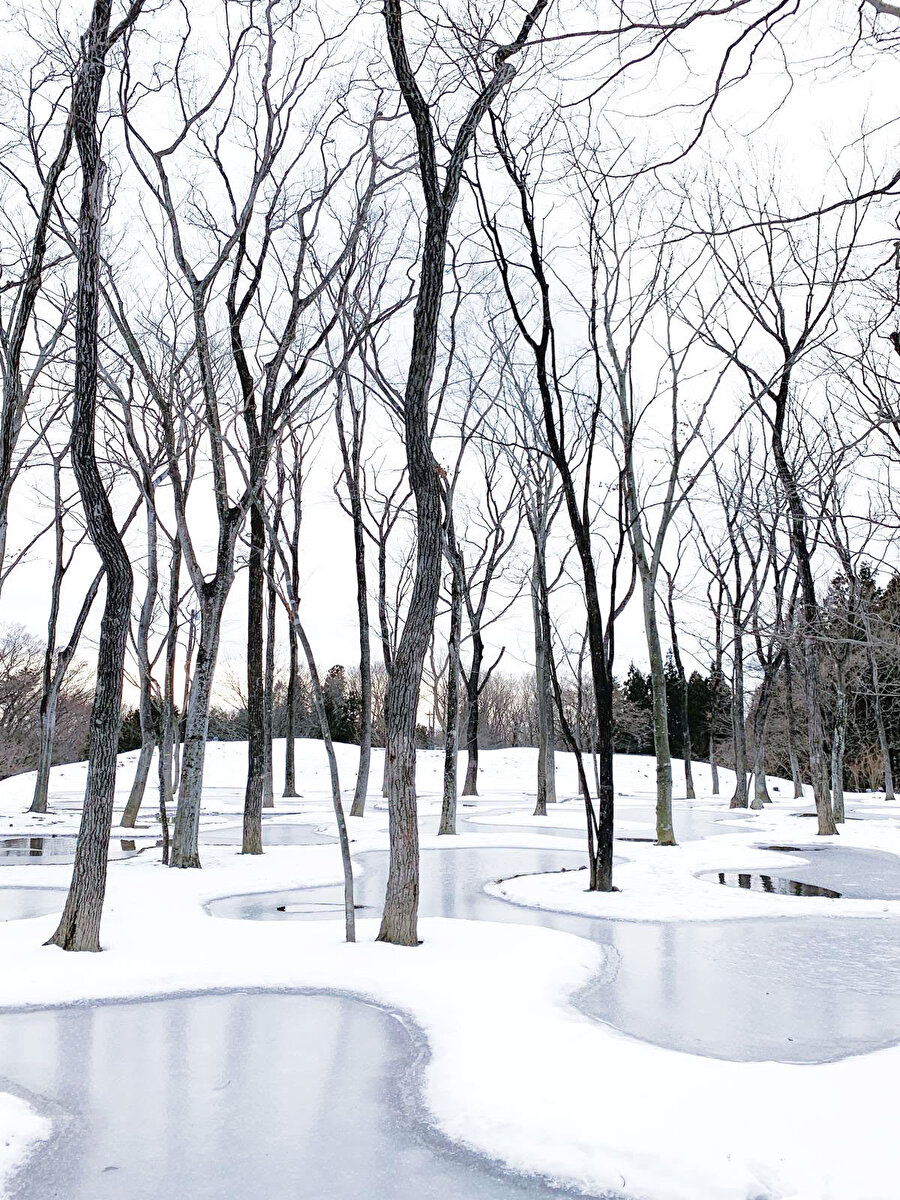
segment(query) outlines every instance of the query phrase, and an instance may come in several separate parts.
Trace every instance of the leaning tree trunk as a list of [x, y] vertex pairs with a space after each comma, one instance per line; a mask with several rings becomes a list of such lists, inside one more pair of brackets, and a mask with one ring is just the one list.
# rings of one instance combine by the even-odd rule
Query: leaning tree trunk
[[458, 726], [460, 665], [459, 661], [462, 617], [462, 600], [458, 573], [454, 569], [451, 586], [451, 620], [448, 650], [448, 674], [444, 725], [445, 731], [443, 793], [439, 835], [456, 835], [458, 772]]
[[[49, 941], [68, 951], [100, 951], [99, 931], [106, 886], [107, 862], [113, 810], [124, 666], [133, 580], [129, 557], [118, 529], [96, 460], [95, 433], [98, 370], [98, 309], [103, 176], [97, 118], [109, 44], [110, 0], [96, 0], [88, 29], [82, 40], [80, 61], [72, 95], [72, 125], [82, 167], [75, 330], [75, 365], [71, 454], [88, 530], [106, 572], [106, 596], [97, 654], [96, 689], [91, 716], [87, 784], [71, 882], [60, 923]], [[139, 4], [133, 8], [132, 21], [139, 10]]]
[[463, 790], [463, 796], [478, 796], [477, 784], [479, 752], [480, 697], [481, 671], [483, 662], [484, 648], [480, 630], [475, 626], [472, 630], [472, 657], [469, 674], [466, 679], [467, 709], [466, 728], [467, 767]]
[[293, 623], [304, 651], [310, 675], [313, 701], [319, 724], [321, 736], [325, 746], [329, 768], [333, 806], [337, 827], [342, 862], [344, 886], [345, 933], [347, 943], [355, 943], [355, 910], [352, 865], [347, 828], [342, 803], [337, 761], [330, 731], [323, 689], [318, 674], [310, 642], [297, 614], [296, 602], [293, 606]]

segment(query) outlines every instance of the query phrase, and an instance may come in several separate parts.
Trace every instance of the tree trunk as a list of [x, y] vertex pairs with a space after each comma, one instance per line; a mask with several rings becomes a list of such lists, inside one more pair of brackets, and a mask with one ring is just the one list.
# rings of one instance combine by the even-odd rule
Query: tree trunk
[[772, 803], [767, 788], [765, 760], [766, 761], [765, 745], [766, 723], [774, 694], [780, 665], [780, 655], [770, 663], [765, 664], [763, 679], [757, 700], [753, 723], [754, 765], [754, 795], [750, 807], [755, 810], [761, 810], [763, 805]]
[[158, 590], [157, 525], [151, 480], [144, 480], [145, 503], [147, 514], [147, 583], [135, 640], [140, 684], [139, 714], [141, 735], [141, 748], [134, 780], [121, 822], [122, 827], [134, 828], [149, 776], [153, 753], [157, 743], [157, 731], [152, 699], [152, 687], [149, 639]]
[[168, 814], [173, 801], [173, 745], [175, 733], [175, 710], [174, 697], [178, 631], [178, 607], [181, 560], [180, 544], [174, 540], [172, 547], [169, 577], [168, 623], [162, 704], [161, 708], [158, 767], [159, 809], [162, 837], [162, 863], [168, 866], [170, 857], [170, 835]]
[[435, 150], [435, 132], [431, 112], [417, 84], [404, 39], [400, 0], [384, 0], [384, 19], [393, 68], [417, 134], [420, 177], [427, 209], [418, 292], [414, 311], [410, 358], [403, 403], [404, 437], [410, 483], [415, 498], [417, 539], [415, 571], [406, 619], [393, 661], [385, 706], [390, 855], [384, 912], [377, 939], [401, 945], [416, 945], [419, 890], [419, 859], [415, 773], [415, 726], [424, 661], [432, 634], [440, 586], [443, 532], [440, 474], [432, 452], [429, 401], [435, 367], [450, 217], [457, 201], [465, 160], [479, 123], [516, 72], [508, 60], [524, 42], [548, 0], [541, 0], [524, 22], [518, 39], [495, 53], [493, 75], [482, 88], [460, 126], [441, 187]]
[[247, 686], [248, 738], [248, 764], [243, 817], [242, 854], [263, 854], [262, 837], [262, 812], [265, 768], [264, 670], [263, 666], [265, 521], [259, 507], [260, 502], [252, 504], [250, 518], [250, 550], [248, 566]]
[[844, 765], [844, 758], [848, 717], [848, 706], [846, 686], [846, 663], [843, 661], [836, 664], [836, 680], [837, 698], [831, 750], [831, 781], [833, 814], [835, 822], [842, 823], [844, 819], [844, 791], [843, 787]]
[[459, 662], [462, 615], [462, 599], [458, 573], [454, 569], [451, 586], [451, 621], [448, 651], [448, 675], [444, 726], [445, 730], [443, 794], [439, 835], [456, 835], [458, 773], [458, 731], [460, 666]]
[[796, 557], [803, 601], [803, 647], [809, 759], [818, 820], [818, 836], [830, 836], [838, 832], [834, 821], [829, 784], [828, 764], [826, 759], [817, 640], [819, 612], [806, 534], [806, 518], [802, 499], [784, 451], [783, 429], [790, 388], [789, 373], [785, 372], [778, 392], [775, 396], [776, 410], [772, 428], [772, 445], [779, 476], [789, 504], [791, 544]]
[[747, 773], [747, 755], [744, 707], [745, 703], [743, 637], [743, 633], [739, 614], [734, 609], [733, 619], [734, 643], [732, 725], [736, 780], [734, 793], [730, 803], [730, 808], [746, 809], [749, 805]]
[[672, 815], [672, 783], [671, 760], [668, 732], [668, 714], [664, 663], [657, 621], [654, 581], [646, 571], [641, 571], [641, 584], [645, 633], [647, 641], [652, 690], [652, 712], [657, 785], [656, 816], [657, 844], [662, 845], [675, 845]]
[[303, 647], [310, 674], [313, 699], [328, 760], [334, 812], [337, 826], [342, 862], [344, 885], [345, 931], [347, 943], [355, 943], [355, 910], [352, 866], [347, 829], [342, 804], [338, 768], [329, 726], [323, 690], [319, 678], [310, 643], [296, 612], [295, 603], [293, 620], [297, 635]]
[[151, 712], [151, 728], [148, 735], [142, 738], [138, 761], [132, 786], [121, 821], [121, 826], [127, 828], [134, 828], [145, 791], [151, 768], [154, 751], [156, 747], [156, 731], [152, 726], [153, 718]]
[[881, 754], [883, 758], [886, 800], [891, 801], [895, 800], [892, 768], [890, 754], [890, 744], [888, 739], [884, 717], [878, 665], [872, 644], [869, 618], [864, 615], [867, 655], [873, 690], [875, 720]]
[[220, 636], [222, 614], [231, 582], [231, 573], [226, 571], [224, 579], [218, 571], [216, 579], [206, 586], [200, 605], [200, 635], [187, 710], [182, 748], [177, 807], [174, 822], [173, 841], [170, 865], [175, 868], [200, 868], [198, 839], [205, 752], [215, 666]]
[[267, 594], [264, 693], [264, 761], [263, 808], [274, 808], [273, 743], [273, 719], [277, 599], [275, 583], [276, 551], [274, 544], [269, 549], [267, 568]]
[[672, 584], [670, 582], [669, 595], [669, 618], [673, 656], [678, 678], [681, 703], [680, 721], [683, 746], [683, 763], [686, 791], [686, 798], [691, 800], [696, 798], [692, 772], [692, 751], [688, 705], [689, 699], [688, 683], [681, 656], [676, 626]]
[[472, 657], [469, 674], [466, 679], [467, 705], [466, 730], [467, 767], [463, 790], [463, 796], [478, 796], [477, 784], [479, 747], [479, 721], [481, 672], [483, 663], [484, 647], [479, 628], [472, 628]]
[[[544, 642], [544, 628], [550, 621], [544, 621], [541, 609], [543, 595], [546, 591], [546, 586], [541, 586], [540, 574], [543, 570], [544, 554], [536, 548], [531, 585], [535, 648], [535, 682], [538, 746], [537, 789], [535, 816], [547, 816], [547, 803], [556, 803], [555, 778], [555, 762], [552, 684], [549, 671], [548, 656], [549, 649]], [[595, 753], [594, 755], [595, 774], [599, 791], [599, 771]]]
[[[72, 459], [89, 533], [106, 571], [106, 596], [97, 656], [96, 689], [91, 716], [87, 784], [71, 882], [60, 923], [49, 941], [68, 951], [98, 951], [115, 789], [117, 747], [121, 721], [121, 696], [132, 587], [132, 569], [96, 462], [95, 433], [98, 367], [98, 311], [103, 172], [97, 128], [97, 117], [109, 44], [110, 0], [95, 0], [90, 24], [82, 40], [82, 54], [72, 94], [72, 124], [82, 170], [75, 332], [75, 372], [72, 423]], [[139, 11], [140, 3], [133, 6], [132, 21]]]
[[372, 686], [367, 574], [366, 570], [365, 539], [357, 450], [358, 437], [354, 436], [354, 454], [350, 454], [344, 437], [341, 419], [338, 414], [338, 427], [350, 502], [353, 530], [357, 609], [360, 655], [359, 663], [360, 681], [360, 747], [358, 771], [351, 809], [351, 816], [360, 817], [364, 816], [370, 770], [372, 737]]
[[296, 693], [298, 662], [297, 636], [291, 619], [288, 632], [289, 638], [289, 670], [286, 699], [285, 764], [285, 779], [283, 793], [283, 798], [297, 798], [296, 781], [295, 749], [296, 705]]
[[787, 711], [787, 729], [788, 751], [793, 787], [794, 799], [803, 799], [803, 789], [798, 756], [796, 748], [797, 742], [797, 731], [794, 707], [793, 680], [793, 672], [790, 648], [786, 646], [784, 663], [785, 677], [785, 703]]
[[417, 545], [415, 575], [406, 618], [393, 661], [385, 705], [386, 746], [390, 857], [384, 911], [377, 939], [401, 945], [416, 946], [419, 887], [419, 860], [415, 770], [415, 726], [424, 661], [433, 627], [440, 584], [442, 548], [442, 516], [438, 474], [431, 447], [428, 399], [434, 369], [446, 247], [448, 213], [429, 213], [425, 236], [419, 294], [415, 308], [413, 338], [404, 409], [405, 440], [410, 482], [415, 496]]
[[55, 734], [59, 689], [63, 680], [54, 678], [51, 682], [49, 690], [42, 696], [40, 708], [40, 742], [34, 794], [29, 811], [33, 813], [47, 813], [49, 783]]

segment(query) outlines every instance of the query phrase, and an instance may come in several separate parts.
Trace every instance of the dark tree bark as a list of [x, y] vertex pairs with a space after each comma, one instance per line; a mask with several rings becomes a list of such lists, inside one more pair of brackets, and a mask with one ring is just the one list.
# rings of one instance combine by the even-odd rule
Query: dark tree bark
[[274, 808], [273, 743], [273, 715], [275, 672], [277, 593], [275, 584], [276, 550], [270, 538], [267, 561], [266, 633], [264, 675], [264, 718], [265, 722], [263, 808]]
[[298, 664], [298, 652], [296, 633], [291, 625], [289, 629], [289, 664], [286, 694], [285, 771], [285, 776], [283, 794], [283, 798], [297, 798], [295, 746], [297, 678]]
[[[579, 498], [563, 420], [557, 416], [566, 410], [555, 372], [555, 339], [549, 281], [543, 262], [542, 249], [526, 179], [512, 157], [501, 129], [494, 123], [495, 142], [509, 178], [516, 190], [530, 258], [531, 271], [537, 293], [540, 328], [533, 334], [510, 283], [510, 261], [495, 223], [487, 214], [481, 196], [482, 222], [488, 235], [515, 324], [533, 356], [540, 414], [547, 451], [559, 478], [564, 503], [583, 577], [588, 637], [597, 726], [598, 804], [595, 812], [585, 778], [583, 788], [588, 832], [591, 890], [612, 891], [614, 797], [613, 774], [613, 655], [612, 618], [607, 636], [602, 609], [593, 550], [587, 497]], [[576, 755], [580, 779], [584, 779], [578, 744], [564, 720], [558, 680], [553, 683], [558, 715], [565, 742]], [[599, 400], [596, 396], [594, 412], [583, 422], [593, 438], [596, 434]], [[615, 578], [618, 556], [613, 560], [610, 612], [615, 612]], [[550, 645], [549, 618], [544, 643]]]
[[144, 0], [134, 0], [123, 23], [110, 31], [111, 0], [95, 0], [91, 20], [83, 39], [72, 95], [72, 130], [82, 169], [75, 332], [75, 376], [72, 422], [72, 460], [90, 535], [106, 574], [106, 596], [97, 657], [97, 684], [91, 719], [87, 785], [71, 883], [59, 925], [49, 941], [65, 950], [100, 951], [99, 931], [106, 885], [107, 861], [114, 800], [117, 746], [121, 721], [121, 696], [132, 586], [132, 569], [97, 463], [94, 443], [98, 376], [98, 323], [100, 248], [104, 169], [98, 132], [98, 114], [108, 51], [139, 14]]

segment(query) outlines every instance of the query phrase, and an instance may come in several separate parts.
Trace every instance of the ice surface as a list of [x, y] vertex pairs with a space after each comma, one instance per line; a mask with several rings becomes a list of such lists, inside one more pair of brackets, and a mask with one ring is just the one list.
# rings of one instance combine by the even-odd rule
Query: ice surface
[[[422, 851], [421, 915], [541, 925], [591, 939], [614, 950], [616, 969], [581, 993], [578, 1004], [586, 1013], [632, 1035], [665, 1047], [739, 1061], [823, 1062], [892, 1045], [900, 1038], [900, 920], [861, 922], [837, 917], [680, 923], [644, 922], [585, 917], [514, 905], [483, 892], [488, 881], [582, 866], [584, 853], [552, 849], [456, 847]], [[212, 902], [207, 909], [216, 916], [270, 920], [332, 918], [340, 911], [341, 893], [337, 886], [232, 897]], [[356, 899], [372, 916], [381, 911], [388, 857], [380, 850], [359, 855], [364, 871], [356, 886]], [[309, 904], [329, 905], [328, 910], [308, 911]]]
[[62, 1009], [0, 1016], [0, 1054], [6, 1074], [20, 1086], [44, 1098], [56, 1118], [52, 1140], [12, 1181], [11, 1200], [170, 1200], [426, 1200], [550, 1200], [568, 1195], [534, 1178], [511, 1175], [431, 1131], [421, 1120], [415, 1067], [419, 1051], [403, 1024], [384, 1011], [348, 997], [324, 995], [231, 994]]

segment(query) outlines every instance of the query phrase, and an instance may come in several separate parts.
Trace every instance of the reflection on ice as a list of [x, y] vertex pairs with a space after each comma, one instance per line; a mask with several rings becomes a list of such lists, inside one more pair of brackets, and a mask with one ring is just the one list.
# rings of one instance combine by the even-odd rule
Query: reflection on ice
[[812, 883], [754, 872], [718, 872], [716, 876], [719, 884], [726, 886], [761, 892], [808, 897], [819, 897], [836, 899], [841, 897], [841, 893]]
[[[0, 863], [6, 862], [17, 865], [28, 863], [51, 863], [57, 865], [73, 864], [77, 837], [70, 835], [51, 834], [37, 837], [12, 837], [0, 838]], [[110, 859], [118, 859], [128, 857], [138, 852], [138, 845], [134, 839], [112, 839], [110, 843]], [[143, 845], [150, 846], [153, 842], [147, 841]]]
[[12, 1200], [166, 1200], [178, 1196], [194, 1200], [422, 1200], [559, 1200], [568, 1195], [534, 1178], [511, 1175], [433, 1133], [423, 1122], [417, 1094], [418, 1054], [405, 1027], [391, 1015], [355, 999], [340, 996], [241, 993], [69, 1008], [7, 1015], [0, 1018], [0, 1055], [5, 1076], [49, 1106], [55, 1119], [51, 1142], [38, 1150], [12, 1182]]

